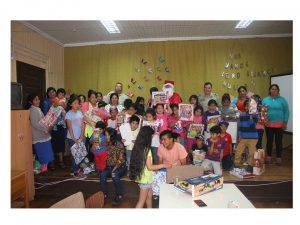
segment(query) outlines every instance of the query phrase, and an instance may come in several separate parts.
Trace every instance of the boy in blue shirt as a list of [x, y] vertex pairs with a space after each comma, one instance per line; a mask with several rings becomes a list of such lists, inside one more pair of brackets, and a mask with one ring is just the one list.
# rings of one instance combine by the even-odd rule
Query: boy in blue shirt
[[249, 166], [246, 168], [247, 172], [252, 173], [253, 171], [253, 164], [254, 154], [256, 150], [256, 146], [258, 139], [258, 134], [256, 129], [256, 125], [258, 120], [258, 116], [256, 112], [256, 114], [249, 114], [249, 101], [248, 99], [244, 101], [244, 106], [246, 110], [246, 112], [242, 112], [242, 113], [240, 117], [240, 122], [238, 127], [238, 131], [239, 141], [236, 149], [234, 163], [236, 167], [240, 167], [239, 166], [241, 162], [241, 157], [243, 152], [246, 147], [248, 147], [249, 151], [248, 159], [247, 162]]

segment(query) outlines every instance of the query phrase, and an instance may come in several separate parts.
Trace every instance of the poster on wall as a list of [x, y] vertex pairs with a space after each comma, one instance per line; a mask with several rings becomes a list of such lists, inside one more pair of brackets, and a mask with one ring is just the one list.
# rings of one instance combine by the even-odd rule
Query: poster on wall
[[179, 104], [179, 114], [180, 120], [185, 121], [192, 121], [193, 119], [193, 105], [191, 104]]
[[153, 105], [160, 104], [166, 104], [168, 103], [168, 99], [166, 93], [164, 92], [152, 92], [152, 99]]

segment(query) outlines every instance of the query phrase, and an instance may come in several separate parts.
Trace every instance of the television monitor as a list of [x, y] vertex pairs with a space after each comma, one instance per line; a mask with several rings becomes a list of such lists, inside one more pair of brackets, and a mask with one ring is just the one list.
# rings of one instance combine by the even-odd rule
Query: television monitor
[[23, 103], [22, 88], [22, 84], [14, 82], [11, 82], [11, 108], [12, 110], [17, 109], [23, 109]]

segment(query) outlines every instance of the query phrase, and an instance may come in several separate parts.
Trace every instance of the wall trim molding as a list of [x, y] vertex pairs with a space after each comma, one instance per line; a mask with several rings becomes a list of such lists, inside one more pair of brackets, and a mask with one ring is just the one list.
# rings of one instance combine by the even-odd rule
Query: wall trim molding
[[134, 42], [153, 42], [174, 41], [181, 41], [196, 40], [200, 40], [221, 39], [234, 39], [255, 38], [268, 38], [289, 37], [293, 37], [293, 34], [266, 34], [262, 35], [256, 35], [226, 36], [218, 36], [188, 37], [181, 37], [161, 38], [153, 38], [137, 39], [123, 40], [103, 41], [90, 42], [74, 43], [69, 43], [62, 45], [65, 47], [70, 47], [89, 46], [93, 45], [110, 44], [132, 43]]
[[64, 47], [64, 44], [59, 41], [45, 32], [41, 30], [29, 23], [25, 21], [17, 21], [19, 22], [26, 26], [27, 27], [41, 35], [46, 38], [60, 45], [60, 46]]

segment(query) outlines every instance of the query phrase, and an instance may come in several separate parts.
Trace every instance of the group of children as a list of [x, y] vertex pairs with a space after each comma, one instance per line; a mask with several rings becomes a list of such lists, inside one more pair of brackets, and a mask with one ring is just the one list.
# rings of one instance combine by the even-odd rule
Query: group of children
[[[249, 170], [253, 164], [253, 156], [256, 149], [257, 141], [259, 137], [256, 128], [258, 119], [257, 114], [248, 114], [249, 100], [244, 101], [245, 112], [240, 113], [232, 102], [229, 94], [222, 95], [222, 105], [218, 106], [217, 101], [213, 99], [208, 101], [208, 110], [203, 113], [203, 107], [199, 105], [197, 95], [192, 95], [189, 99], [189, 103], [193, 105], [194, 109], [193, 121], [181, 121], [180, 118], [178, 104], [157, 104], [144, 110], [144, 99], [140, 96], [138, 102], [134, 103], [129, 99], [125, 100], [124, 105], [124, 109], [120, 113], [118, 107], [111, 106], [108, 110], [105, 102], [100, 100], [97, 102], [96, 92], [91, 92], [89, 99], [87, 110], [83, 110], [85, 104], [84, 99], [80, 100], [78, 96], [74, 94], [70, 96], [66, 110], [69, 109], [65, 115], [63, 114], [67, 129], [66, 139], [70, 147], [85, 141], [85, 147], [87, 151], [92, 153], [93, 157], [86, 156], [80, 163], [75, 163], [74, 156], [72, 158], [72, 168], [75, 176], [83, 176], [94, 170], [101, 172], [107, 167], [108, 143], [105, 136], [105, 130], [109, 127], [116, 130], [118, 134], [117, 139], [123, 143], [126, 150], [126, 164], [128, 169], [130, 178], [140, 183], [140, 197], [137, 207], [143, 207], [145, 202], [150, 207], [149, 192], [144, 191], [151, 185], [151, 171], [163, 168], [170, 168], [171, 165], [163, 164], [159, 164], [158, 159], [157, 152], [160, 142], [159, 134], [166, 129], [172, 131], [172, 136], [174, 140], [185, 146], [188, 153], [188, 161], [192, 164], [200, 165], [207, 171], [211, 171], [218, 175], [222, 175], [222, 168], [229, 170], [241, 163], [241, 156], [246, 146], [249, 150], [249, 154], [248, 158]], [[237, 131], [239, 139], [234, 159], [232, 163], [233, 147], [232, 137], [227, 131], [230, 122], [236, 122], [240, 120]], [[122, 137], [119, 129], [125, 123], [129, 124], [131, 131], [132, 140], [129, 144]], [[191, 124], [203, 124], [204, 128], [204, 132], [198, 134], [194, 137], [188, 137], [187, 134]], [[221, 119], [213, 122], [208, 119], [215, 116], [220, 116]], [[49, 132], [52, 128], [47, 129], [39, 129], [41, 133]], [[131, 161], [131, 154], [137, 154], [135, 161]], [[33, 99], [29, 99], [32, 105], [39, 108], [39, 104], [34, 104]], [[87, 136], [87, 126], [91, 129]], [[48, 161], [53, 160], [53, 155]], [[138, 163], [136, 158], [140, 158]], [[199, 155], [202, 155], [199, 161]]]

